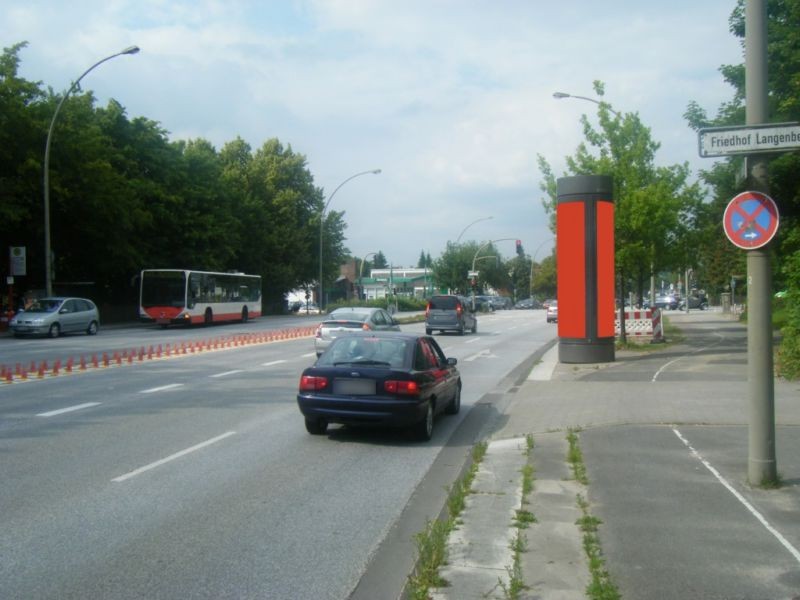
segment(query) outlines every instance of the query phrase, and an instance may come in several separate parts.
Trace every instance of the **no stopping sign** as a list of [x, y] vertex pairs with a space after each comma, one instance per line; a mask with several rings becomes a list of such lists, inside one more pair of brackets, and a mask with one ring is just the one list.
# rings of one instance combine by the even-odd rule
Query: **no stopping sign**
[[725, 210], [723, 220], [723, 228], [730, 241], [739, 248], [746, 249], [756, 249], [766, 245], [774, 236], [779, 226], [779, 217], [777, 205], [769, 196], [760, 192], [746, 191], [734, 197], [729, 203]]

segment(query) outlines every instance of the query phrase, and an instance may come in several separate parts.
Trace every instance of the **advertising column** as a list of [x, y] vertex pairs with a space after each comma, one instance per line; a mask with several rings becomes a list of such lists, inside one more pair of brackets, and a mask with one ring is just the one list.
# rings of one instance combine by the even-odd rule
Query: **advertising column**
[[557, 179], [557, 220], [556, 237], [559, 361], [563, 363], [586, 363], [611, 362], [615, 360], [615, 328], [614, 207], [612, 195], [612, 179], [607, 176], [576, 176]]

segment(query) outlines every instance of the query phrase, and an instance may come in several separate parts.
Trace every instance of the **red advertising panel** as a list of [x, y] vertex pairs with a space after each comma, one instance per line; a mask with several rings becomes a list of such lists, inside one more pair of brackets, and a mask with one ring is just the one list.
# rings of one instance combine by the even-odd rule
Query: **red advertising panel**
[[557, 204], [557, 270], [558, 332], [559, 337], [574, 338], [586, 338], [586, 297], [585, 204], [581, 202], [566, 202]]
[[597, 334], [599, 338], [615, 336], [615, 289], [614, 252], [614, 206], [612, 202], [600, 201], [596, 203], [596, 213], [597, 227], [596, 231], [597, 281]]

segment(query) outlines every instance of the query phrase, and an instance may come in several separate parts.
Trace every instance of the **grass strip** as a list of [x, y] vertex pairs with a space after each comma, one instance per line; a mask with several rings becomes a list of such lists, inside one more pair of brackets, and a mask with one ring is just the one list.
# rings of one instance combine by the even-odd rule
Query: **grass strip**
[[418, 557], [416, 570], [409, 576], [408, 595], [414, 600], [428, 600], [430, 588], [443, 587], [449, 584], [439, 574], [439, 568], [446, 563], [447, 557], [446, 548], [449, 535], [456, 527], [459, 516], [464, 508], [467, 494], [471, 493], [471, 488], [480, 464], [485, 456], [488, 446], [487, 442], [480, 442], [472, 449], [472, 464], [467, 472], [451, 489], [447, 504], [448, 514], [446, 519], [427, 520], [425, 529], [414, 536]]
[[[588, 560], [591, 578], [591, 582], [587, 587], [586, 594], [592, 600], [619, 600], [621, 596], [606, 567], [599, 539], [598, 530], [601, 520], [591, 515], [589, 511], [589, 505], [583, 496], [577, 494], [577, 503], [582, 515], [576, 523], [583, 534], [583, 547]], [[567, 438], [569, 446], [567, 460], [571, 467], [576, 481], [588, 486], [588, 479], [581, 449], [579, 445], [578, 430], [568, 429]]]

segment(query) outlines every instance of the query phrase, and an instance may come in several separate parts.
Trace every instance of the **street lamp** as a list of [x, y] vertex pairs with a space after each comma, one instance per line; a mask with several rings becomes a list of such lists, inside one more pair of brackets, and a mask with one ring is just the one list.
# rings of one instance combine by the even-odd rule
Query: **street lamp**
[[472, 222], [464, 228], [460, 234], [455, 242], [457, 246], [459, 242], [464, 233], [473, 225], [481, 221], [493, 219], [493, 216], [487, 216], [489, 217], [480, 218]]
[[[475, 264], [478, 259], [478, 256], [481, 251], [492, 243], [502, 241], [516, 240], [518, 238], [499, 238], [501, 239], [491, 240], [486, 242], [481, 246], [477, 250], [473, 258], [471, 271], [474, 272], [475, 270]], [[472, 290], [472, 310], [475, 311], [475, 290], [473, 285]], [[480, 258], [486, 258], [485, 256]]]
[[319, 257], [319, 308], [321, 314], [324, 302], [323, 293], [323, 273], [322, 250], [323, 235], [324, 215], [334, 196], [338, 190], [348, 182], [353, 179], [360, 176], [370, 174], [380, 174], [382, 169], [375, 169], [357, 173], [349, 177], [340, 183], [329, 196], [321, 212], [320, 217]]
[[358, 285], [359, 287], [359, 300], [361, 300], [361, 294], [363, 293], [362, 286], [362, 282], [363, 266], [366, 261], [367, 257], [376, 255], [376, 252], [370, 252], [365, 254], [360, 264], [359, 269]]
[[49, 128], [46, 144], [44, 160], [44, 223], [45, 245], [45, 287], [47, 296], [52, 296], [52, 272], [51, 255], [49, 195], [49, 160], [52, 136], [57, 117], [64, 102], [73, 91], [79, 87], [79, 83], [88, 73], [101, 64], [118, 56], [137, 54], [140, 50], [139, 46], [130, 46], [97, 62], [90, 67], [76, 80], [71, 85], [59, 102], [53, 115]]
[[598, 106], [606, 108], [606, 109], [617, 117], [621, 116], [617, 111], [613, 110], [609, 104], [605, 102], [599, 101], [593, 98], [584, 96], [576, 95], [571, 94], [562, 92], [554, 92], [553, 97], [557, 99], [574, 98], [588, 101], [597, 104]]

